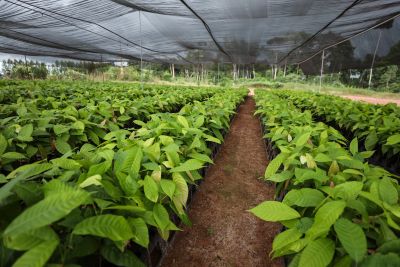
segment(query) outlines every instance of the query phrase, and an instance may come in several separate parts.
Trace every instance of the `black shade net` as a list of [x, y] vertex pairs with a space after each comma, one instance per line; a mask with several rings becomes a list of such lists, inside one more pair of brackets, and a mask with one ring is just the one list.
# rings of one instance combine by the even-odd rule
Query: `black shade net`
[[218, 63], [253, 64], [258, 63], [272, 65], [297, 64], [307, 73], [319, 73], [323, 54], [325, 72], [333, 72], [351, 68], [370, 68], [374, 57], [376, 65], [400, 64], [400, 0], [394, 0], [236, 0], [60, 0], [35, 1], [31, 0], [0, 0], [0, 52], [40, 56], [40, 55], [96, 61], [137, 60], [141, 58], [146, 61], [181, 64]]

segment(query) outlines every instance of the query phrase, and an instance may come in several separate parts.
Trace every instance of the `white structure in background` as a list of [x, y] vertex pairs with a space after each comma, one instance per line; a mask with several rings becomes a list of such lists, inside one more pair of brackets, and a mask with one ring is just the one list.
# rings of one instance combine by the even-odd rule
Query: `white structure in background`
[[362, 74], [358, 71], [354, 70], [350, 70], [350, 79], [359, 79], [361, 75]]
[[114, 66], [121, 67], [128, 67], [128, 62], [126, 61], [120, 61], [118, 62], [114, 62]]

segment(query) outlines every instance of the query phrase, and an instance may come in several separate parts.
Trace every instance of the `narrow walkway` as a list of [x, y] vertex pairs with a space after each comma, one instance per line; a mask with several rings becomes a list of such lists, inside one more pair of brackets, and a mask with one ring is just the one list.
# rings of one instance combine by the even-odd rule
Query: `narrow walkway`
[[193, 223], [193, 227], [183, 227], [183, 231], [178, 233], [161, 266], [168, 267], [213, 266], [283, 266], [282, 262], [278, 260], [272, 262], [268, 255], [271, 250], [273, 237], [278, 233], [280, 226], [276, 224], [264, 222], [251, 215], [247, 210], [268, 199], [273, 199], [274, 189], [258, 179], [263, 176], [267, 163], [267, 159], [262, 138], [259, 120], [253, 116], [255, 105], [254, 99], [250, 97], [240, 106], [239, 111], [232, 123], [230, 131], [215, 161], [215, 165], [210, 168], [204, 181], [195, 195], [189, 211], [189, 216]]

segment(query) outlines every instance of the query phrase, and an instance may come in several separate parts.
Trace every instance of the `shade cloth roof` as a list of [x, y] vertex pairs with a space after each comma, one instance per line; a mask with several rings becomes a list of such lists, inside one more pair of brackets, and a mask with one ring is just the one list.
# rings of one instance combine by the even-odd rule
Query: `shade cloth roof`
[[312, 57], [326, 48], [326, 67], [332, 71], [352, 67], [368, 67], [375, 52], [377, 64], [391, 64], [400, 62], [400, 0], [394, 0], [197, 0], [48, 0], [44, 1], [30, 0], [0, 0], [0, 52], [33, 55], [40, 55], [98, 61], [116, 61], [122, 59], [140, 59], [151, 61], [187, 64], [208, 63], [212, 62], [246, 64], [260, 63], [267, 64], [298, 64], [309, 72], [317, 72], [320, 56]]

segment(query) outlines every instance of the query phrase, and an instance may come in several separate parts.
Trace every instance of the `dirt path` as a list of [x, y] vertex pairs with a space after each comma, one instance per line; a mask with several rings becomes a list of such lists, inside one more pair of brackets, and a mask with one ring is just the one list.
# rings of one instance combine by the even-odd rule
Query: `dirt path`
[[205, 181], [201, 185], [195, 195], [189, 211], [189, 216], [193, 222], [193, 227], [183, 227], [183, 231], [177, 234], [162, 265], [166, 267], [209, 266], [283, 266], [281, 261], [277, 260], [272, 262], [269, 258], [273, 237], [278, 233], [280, 226], [276, 224], [264, 222], [251, 215], [247, 210], [268, 199], [272, 199], [274, 194], [274, 188], [257, 179], [263, 175], [267, 164], [266, 152], [263, 145], [260, 125], [258, 120], [253, 116], [255, 105], [253, 98], [248, 98], [244, 105], [240, 106], [238, 114], [232, 123], [230, 132], [227, 136], [223, 145], [215, 161], [215, 165], [210, 168], [206, 175]]
[[342, 97], [347, 98], [352, 100], [361, 101], [373, 104], [380, 104], [384, 105], [388, 103], [394, 103], [398, 105], [400, 105], [400, 99], [395, 99], [381, 98], [369, 97], [365, 96], [349, 95], [342, 95]]

